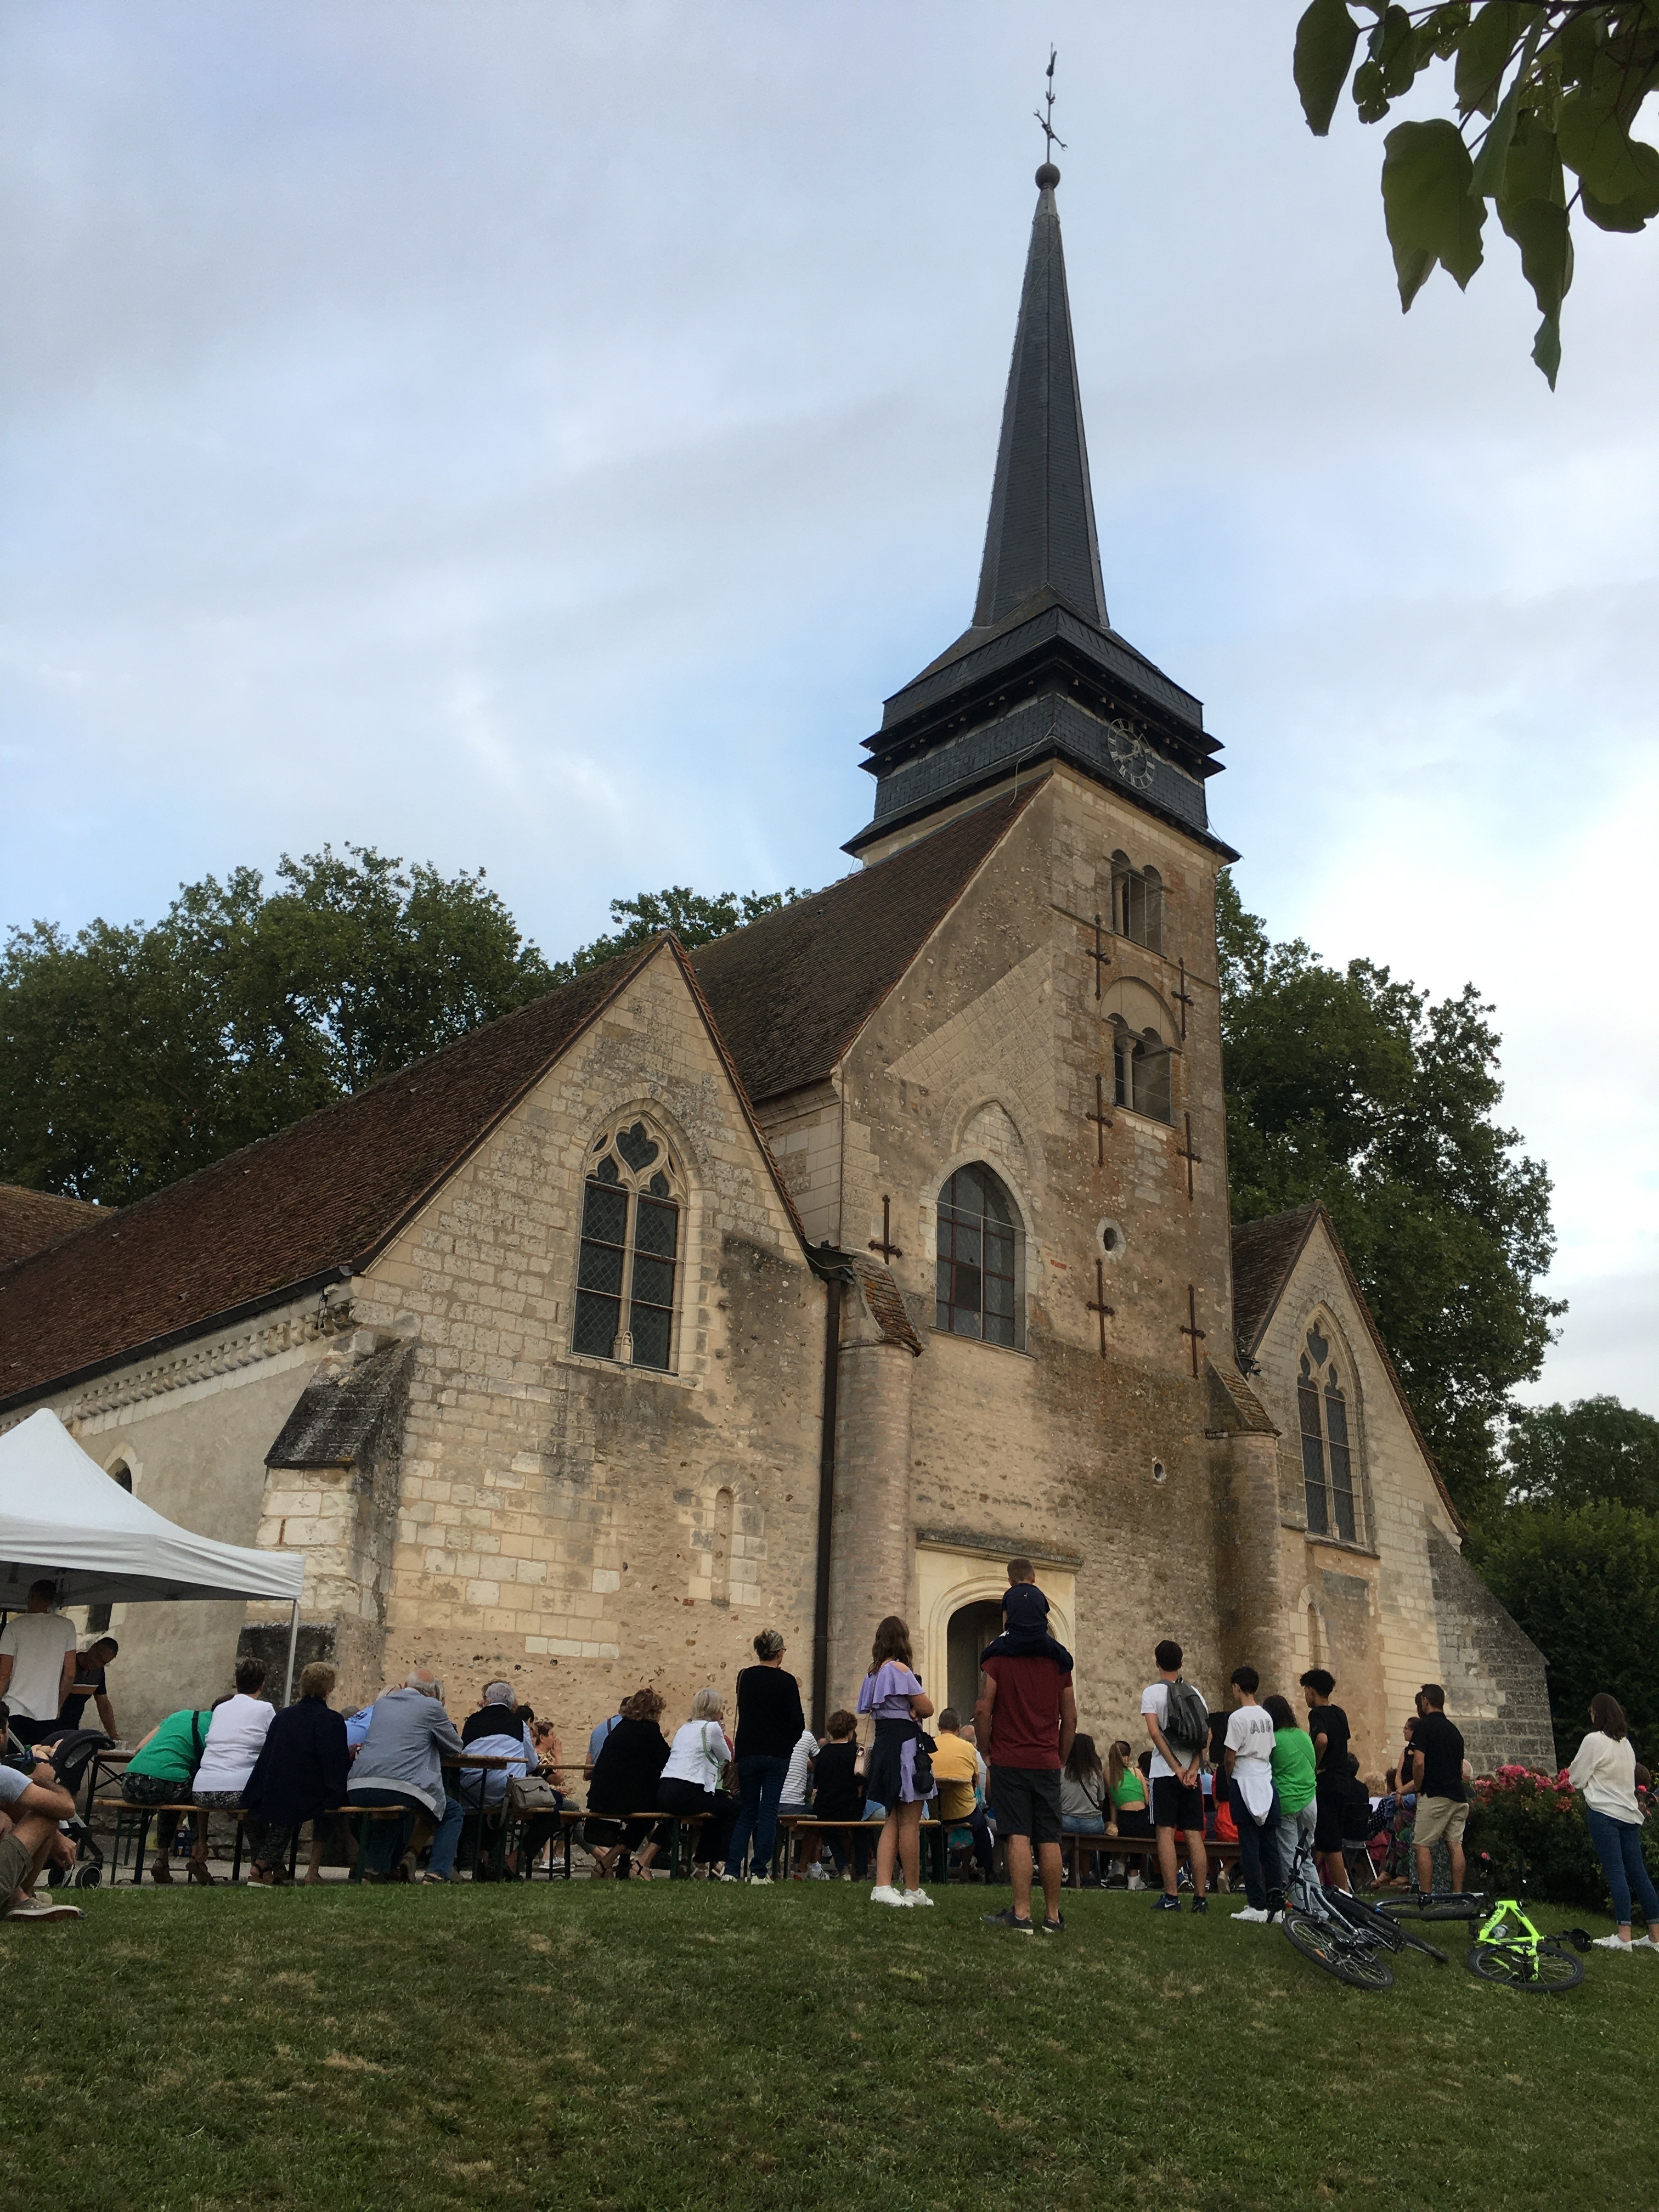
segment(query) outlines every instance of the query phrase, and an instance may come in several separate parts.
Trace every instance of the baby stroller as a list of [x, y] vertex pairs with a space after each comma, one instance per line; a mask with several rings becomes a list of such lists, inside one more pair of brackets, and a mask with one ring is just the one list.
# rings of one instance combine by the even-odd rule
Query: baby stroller
[[[50, 1742], [37, 1743], [37, 1754], [47, 1759], [63, 1788], [73, 1797], [77, 1797], [94, 1756], [111, 1745], [112, 1739], [99, 1729], [68, 1729]], [[76, 1845], [76, 1860], [71, 1868], [52, 1866], [47, 1873], [48, 1887], [91, 1888], [100, 1886], [106, 1857], [88, 1822], [78, 1813], [59, 1823], [60, 1832]]]

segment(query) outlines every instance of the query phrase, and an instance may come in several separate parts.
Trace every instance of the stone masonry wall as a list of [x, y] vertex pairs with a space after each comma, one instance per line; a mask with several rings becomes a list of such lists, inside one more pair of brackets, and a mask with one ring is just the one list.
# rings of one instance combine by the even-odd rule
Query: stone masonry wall
[[[663, 1689], [672, 1723], [705, 1680], [728, 1688], [763, 1625], [781, 1627], [804, 1683], [810, 1675], [823, 1297], [678, 968], [666, 951], [653, 959], [355, 1288], [361, 1320], [416, 1335], [384, 1664], [390, 1677], [422, 1661], [445, 1671], [454, 1710], [497, 1673], [557, 1719], [572, 1758], [592, 1726], [646, 1680]], [[665, 1375], [578, 1355], [568, 1349], [585, 1166], [598, 1134], [636, 1115], [654, 1121], [688, 1182], [675, 1370]]]

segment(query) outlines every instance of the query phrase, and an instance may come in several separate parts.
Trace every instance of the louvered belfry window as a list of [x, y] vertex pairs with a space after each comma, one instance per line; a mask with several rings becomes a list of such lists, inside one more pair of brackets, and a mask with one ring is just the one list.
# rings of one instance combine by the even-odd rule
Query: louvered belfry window
[[1172, 1122], [1171, 1049], [1152, 1027], [1137, 1035], [1119, 1015], [1112, 1016], [1115, 1103], [1167, 1125]]
[[660, 1370], [672, 1367], [681, 1200], [679, 1182], [666, 1146], [639, 1121], [599, 1137], [590, 1158], [584, 1196], [573, 1342], [574, 1352]]
[[976, 1164], [959, 1169], [941, 1188], [938, 1209], [936, 1285], [936, 1327], [942, 1331], [1018, 1349], [1023, 1340], [1018, 1303], [1018, 1214], [1006, 1188], [988, 1167]]
[[1357, 1541], [1358, 1520], [1346, 1396], [1335, 1364], [1330, 1358], [1332, 1346], [1316, 1322], [1308, 1333], [1307, 1347], [1300, 1359], [1297, 1393], [1308, 1528], [1314, 1534], [1334, 1534], [1345, 1542]]

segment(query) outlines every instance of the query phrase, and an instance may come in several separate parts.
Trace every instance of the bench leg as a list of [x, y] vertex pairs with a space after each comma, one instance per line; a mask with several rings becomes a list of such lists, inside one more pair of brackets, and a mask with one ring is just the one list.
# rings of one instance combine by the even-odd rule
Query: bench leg
[[151, 1817], [149, 1808], [141, 1808], [137, 1825], [133, 1877], [133, 1884], [137, 1887], [141, 1881], [143, 1870]]
[[240, 1878], [245, 1828], [245, 1822], [242, 1815], [238, 1813], [234, 1822], [234, 1837], [230, 1884], [235, 1887]]

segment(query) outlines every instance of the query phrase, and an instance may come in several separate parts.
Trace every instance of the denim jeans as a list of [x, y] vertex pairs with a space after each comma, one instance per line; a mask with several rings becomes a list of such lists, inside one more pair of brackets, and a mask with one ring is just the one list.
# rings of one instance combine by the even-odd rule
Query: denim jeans
[[1615, 1921], [1620, 1926], [1632, 1923], [1633, 1890], [1651, 1936], [1659, 1936], [1659, 1896], [1642, 1856], [1642, 1824], [1622, 1822], [1587, 1806], [1586, 1809], [1590, 1837], [1608, 1882]]
[[[361, 1854], [362, 1872], [387, 1874], [403, 1856], [416, 1820], [434, 1817], [423, 1802], [407, 1792], [370, 1787], [349, 1792], [348, 1804], [368, 1808], [401, 1807], [406, 1817], [396, 1825], [378, 1821], [367, 1824], [365, 1839]], [[430, 1853], [428, 1872], [447, 1878], [452, 1869], [468, 1807], [460, 1798], [447, 1796]]]
[[1267, 1909], [1268, 1885], [1277, 1889], [1283, 1886], [1278, 1875], [1280, 1809], [1276, 1789], [1273, 1791], [1267, 1819], [1260, 1826], [1247, 1806], [1237, 1777], [1229, 1778], [1229, 1796], [1240, 1846], [1240, 1863], [1249, 1909], [1259, 1911]]
[[787, 1756], [750, 1754], [737, 1761], [742, 1805], [732, 1832], [726, 1871], [735, 1878], [743, 1873], [745, 1853], [749, 1852], [755, 1873], [768, 1872], [776, 1830], [778, 1809], [790, 1762]]

